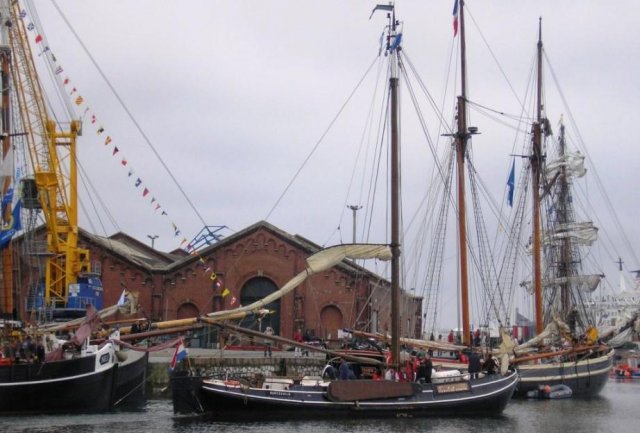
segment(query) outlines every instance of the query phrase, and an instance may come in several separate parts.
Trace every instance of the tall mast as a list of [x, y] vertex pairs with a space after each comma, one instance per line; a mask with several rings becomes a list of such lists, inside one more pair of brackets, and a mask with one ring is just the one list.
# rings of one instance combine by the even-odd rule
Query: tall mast
[[457, 99], [457, 132], [455, 136], [457, 168], [457, 187], [458, 221], [460, 273], [460, 286], [462, 321], [462, 342], [466, 345], [471, 345], [470, 336], [469, 298], [466, 220], [465, 183], [465, 156], [468, 138], [466, 115], [466, 51], [464, 17], [464, 0], [459, 0], [460, 41], [461, 57], [461, 94]]
[[400, 165], [398, 123], [398, 53], [401, 34], [397, 34], [394, 4], [391, 2], [387, 5], [378, 5], [373, 9], [372, 14], [377, 10], [383, 10], [388, 11], [387, 16], [389, 20], [386, 50], [390, 58], [390, 76], [389, 83], [391, 150], [390, 172], [391, 204], [391, 249], [392, 255], [391, 264], [391, 352], [393, 365], [398, 368], [400, 360], [400, 259], [401, 252], [400, 245]]
[[[10, 121], [11, 117], [10, 106], [10, 72], [11, 52], [9, 45], [8, 26], [1, 23], [0, 36], [0, 85], [2, 85], [0, 100], [0, 134], [2, 134], [2, 150], [0, 157], [4, 160], [10, 153], [12, 145], [11, 140]], [[2, 250], [2, 266], [0, 294], [0, 311], [7, 315], [11, 315], [14, 309], [13, 294], [13, 253], [11, 247], [9, 246]], [[13, 174], [10, 176], [4, 177], [0, 186], [3, 198], [8, 191], [13, 181]], [[0, 9], [0, 17], [3, 23], [9, 20], [9, 8], [8, 3], [2, 2]], [[5, 209], [6, 214], [2, 215], [3, 221], [8, 221], [12, 211], [10, 202]]]
[[[391, 320], [392, 354], [394, 364], [399, 365], [400, 359], [400, 270], [400, 257], [401, 253], [400, 246], [400, 176], [398, 118], [398, 48], [390, 50], [391, 60], [390, 88], [391, 110], [390, 122], [391, 140], [391, 248], [392, 252], [391, 269]], [[396, 30], [395, 10], [391, 10], [390, 42], [393, 38], [395, 46]]]
[[542, 135], [541, 131], [542, 117], [542, 58], [541, 17], [539, 23], [539, 39], [537, 45], [537, 107], [536, 120], [533, 125], [533, 153], [531, 157], [532, 187], [532, 197], [533, 201], [532, 208], [533, 252], [533, 276], [535, 301], [535, 313], [536, 333], [539, 334], [544, 330], [543, 311], [541, 247], [540, 193], [540, 179], [542, 159]]

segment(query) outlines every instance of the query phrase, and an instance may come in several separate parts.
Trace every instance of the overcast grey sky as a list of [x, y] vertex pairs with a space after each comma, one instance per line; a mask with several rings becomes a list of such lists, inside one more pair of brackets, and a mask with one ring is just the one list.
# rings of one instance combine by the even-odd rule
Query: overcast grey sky
[[[56, 3], [208, 225], [228, 225], [234, 232], [265, 218], [377, 54], [379, 37], [386, 22], [382, 13], [368, 20], [375, 1], [314, 0], [244, 1], [179, 1], [175, 0], [101, 1], [60, 0]], [[467, 0], [467, 26], [469, 99], [494, 108], [517, 114], [518, 106], [509, 86], [522, 97], [532, 68], [539, 17], [543, 17], [544, 48], [594, 162], [586, 163], [600, 175], [630, 243], [635, 247], [640, 242], [638, 185], [640, 164], [635, 127], [640, 124], [638, 63], [640, 58], [640, 5], [637, 1]], [[80, 225], [105, 236], [120, 230], [148, 243], [147, 235], [158, 235], [154, 245], [165, 252], [178, 247], [183, 236], [190, 240], [203, 225], [100, 76], [51, 2], [37, 1], [39, 17], [49, 44], [71, 85], [97, 119], [96, 126], [85, 120], [80, 159], [117, 224], [116, 228], [102, 212], [102, 225], [94, 215], [82, 215]], [[362, 130], [367, 99], [345, 112], [346, 120], [332, 129], [268, 220], [285, 231], [304, 236], [321, 245], [351, 241], [351, 216], [344, 204], [360, 204], [357, 188], [346, 198], [353, 158]], [[452, 27], [452, 0], [397, 0], [397, 18], [404, 22], [404, 48], [437, 101], [454, 96], [444, 92], [448, 65], [454, 42]], [[483, 132], [473, 140], [477, 168], [498, 201], [502, 200], [514, 145], [514, 132], [472, 112], [470, 121]], [[424, 192], [407, 178], [404, 204], [413, 208]], [[620, 251], [609, 251], [602, 261], [621, 254], [629, 270], [640, 266], [621, 246]], [[405, 152], [405, 168], [419, 172], [422, 159]], [[548, 107], [554, 125], [564, 112], [551, 98]], [[169, 216], [162, 216], [149, 199], [154, 196]], [[101, 136], [95, 132], [98, 123], [106, 130]], [[402, 137], [409, 142], [414, 136], [407, 131]], [[142, 187], [147, 187], [151, 194], [142, 198]], [[107, 134], [113, 139], [108, 146], [103, 145]], [[182, 232], [174, 237], [173, 222]], [[606, 273], [616, 272], [611, 262]], [[135, 178], [143, 183], [136, 189]]]

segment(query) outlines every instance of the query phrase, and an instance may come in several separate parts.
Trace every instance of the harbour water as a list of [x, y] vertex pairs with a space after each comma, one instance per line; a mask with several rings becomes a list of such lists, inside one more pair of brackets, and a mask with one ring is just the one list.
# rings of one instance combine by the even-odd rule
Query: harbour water
[[134, 433], [142, 432], [157, 433], [235, 432], [260, 433], [326, 433], [347, 432], [351, 433], [466, 432], [519, 433], [532, 432], [579, 432], [583, 433], [600, 432], [625, 433], [638, 431], [640, 404], [640, 380], [610, 380], [600, 397], [588, 400], [569, 399], [563, 400], [513, 400], [502, 415], [498, 417], [403, 419], [381, 420], [323, 420], [284, 422], [214, 422], [195, 417], [174, 417], [170, 400], [150, 400], [144, 409], [138, 412], [121, 412], [98, 415], [72, 415], [13, 417], [0, 417], [0, 432], [7, 433]]

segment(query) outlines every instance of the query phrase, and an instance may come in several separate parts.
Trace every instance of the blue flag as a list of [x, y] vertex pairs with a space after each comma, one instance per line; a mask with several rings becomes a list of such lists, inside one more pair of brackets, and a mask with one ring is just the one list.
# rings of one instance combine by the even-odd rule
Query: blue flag
[[507, 203], [509, 207], [512, 207], [513, 201], [514, 190], [515, 180], [515, 158], [512, 163], [511, 171], [510, 172], [507, 183], [508, 186]]

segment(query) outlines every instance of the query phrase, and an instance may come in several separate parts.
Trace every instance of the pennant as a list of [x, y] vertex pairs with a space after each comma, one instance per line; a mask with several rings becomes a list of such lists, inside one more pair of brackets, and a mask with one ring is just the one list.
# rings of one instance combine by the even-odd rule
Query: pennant
[[453, 25], [454, 37], [456, 37], [458, 32], [458, 5], [459, 1], [458, 0], [454, 0], [453, 17]]
[[145, 196], [148, 195], [149, 191], [148, 188], [145, 187], [143, 191], [143, 197], [147, 197]]
[[230, 293], [230, 291], [226, 288], [225, 288], [222, 293], [221, 296], [224, 297], [228, 296]]
[[35, 28], [35, 26], [31, 21], [28, 25], [27, 23], [27, 28], [29, 31], [33, 31]]
[[154, 197], [152, 197], [151, 201], [152, 205], [156, 200], [156, 198]]
[[82, 96], [78, 96], [75, 101], [76, 105], [81, 105], [84, 100]]
[[210, 267], [206, 267], [204, 271], [206, 273], [212, 270]]
[[135, 183], [135, 187], [138, 187], [141, 183], [142, 182], [140, 178], [137, 178], [137, 179]]
[[41, 35], [37, 35], [35, 39], [35, 42], [38, 43], [42, 42], [43, 38]]
[[102, 126], [98, 128], [97, 133], [99, 135], [103, 133], [104, 132], [104, 128]]
[[93, 125], [96, 121], [96, 116], [94, 115], [92, 115], [91, 122]]
[[161, 207], [159, 203], [158, 203], [155, 208], [154, 210], [156, 210], [156, 211]]
[[126, 166], [128, 162], [127, 161], [124, 157], [121, 162], [122, 165], [125, 166]]
[[508, 179], [507, 183], [508, 189], [507, 199], [507, 203], [509, 207], [512, 207], [513, 201], [514, 190], [515, 180], [515, 158], [512, 163], [512, 165]]
[[64, 85], [67, 85], [69, 82], [70, 81], [68, 77], [66, 77], [63, 82]]
[[58, 75], [62, 73], [63, 72], [63, 68], [60, 66], [58, 66], [55, 70], [55, 74]]
[[105, 140], [104, 144], [107, 145], [110, 143], [111, 143], [112, 140], [110, 136], [107, 136]]
[[166, 211], [162, 211], [161, 215], [167, 215]]
[[23, 19], [27, 16], [27, 14], [26, 10], [22, 9], [24, 10], [20, 10], [19, 15], [20, 18]]
[[212, 272], [211, 276], [210, 274], [210, 278], [213, 282], [214, 281], [217, 279], [217, 274], [214, 272]]
[[231, 307], [232, 306], [236, 303], [237, 299], [235, 296], [232, 296], [230, 303]]
[[114, 147], [112, 154], [112, 156], [115, 156], [119, 151], [120, 150], [116, 147], [118, 146]]
[[73, 87], [70, 93], [70, 95], [72, 95], [78, 90], [74, 87]]
[[131, 177], [133, 175], [133, 171], [131, 168], [128, 173], [128, 177]]

